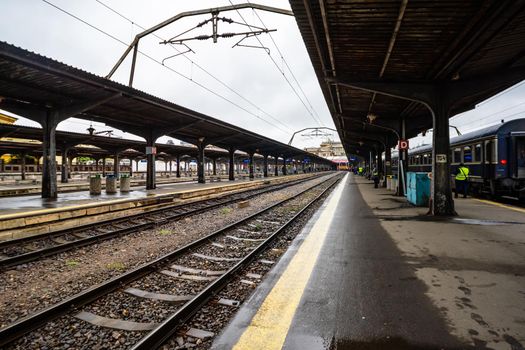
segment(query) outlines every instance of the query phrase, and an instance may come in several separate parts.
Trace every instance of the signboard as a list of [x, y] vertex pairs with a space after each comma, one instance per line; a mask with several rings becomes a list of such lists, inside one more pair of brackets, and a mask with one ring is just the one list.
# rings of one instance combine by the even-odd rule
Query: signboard
[[436, 163], [447, 163], [447, 155], [445, 154], [436, 154]]
[[399, 139], [398, 148], [400, 150], [408, 150], [409, 148], [409, 142], [410, 141], [401, 139], [400, 141]]
[[146, 147], [146, 154], [149, 155], [155, 155], [157, 154], [157, 150], [156, 147], [148, 147], [150, 146]]

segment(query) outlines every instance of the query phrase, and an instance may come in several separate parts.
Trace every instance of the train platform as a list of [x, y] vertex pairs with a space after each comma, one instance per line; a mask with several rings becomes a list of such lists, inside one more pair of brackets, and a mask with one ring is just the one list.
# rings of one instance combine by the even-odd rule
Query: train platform
[[213, 344], [214, 349], [478, 349], [523, 349], [525, 342], [525, 209], [471, 198], [455, 200], [458, 216], [453, 218], [438, 218], [426, 216], [427, 208], [415, 208], [385, 189], [374, 189], [372, 183], [363, 178], [348, 174], [309, 221], [291, 247], [267, 275], [264, 280]]
[[[4, 181], [0, 182], [0, 198], [5, 197], [41, 194], [41, 180], [39, 179], [30, 180]], [[73, 178], [75, 179], [70, 179], [68, 183], [57, 183], [58, 192], [60, 193], [84, 191], [89, 191], [89, 179], [85, 178]], [[157, 177], [156, 181], [157, 186], [176, 183], [196, 181], [196, 177], [185, 177], [177, 178], [173, 176], [171, 177]], [[146, 183], [145, 175], [141, 177], [135, 177], [131, 179], [131, 187], [145, 187]], [[102, 185], [102, 189], [105, 189], [105, 184], [103, 181]], [[227, 179], [226, 175], [221, 177]]]
[[223, 193], [228, 193], [261, 186], [267, 183], [279, 183], [296, 180], [303, 177], [313, 176], [313, 174], [300, 174], [282, 177], [256, 178], [252, 180], [243, 178], [232, 181], [223, 180], [202, 184], [195, 182], [160, 184], [153, 190], [147, 190], [143, 188], [136, 188], [126, 193], [106, 194], [103, 190], [101, 195], [90, 195], [88, 191], [61, 193], [56, 200], [43, 199], [38, 195], [0, 198], [0, 240], [19, 238], [74, 227], [88, 223], [93, 220], [105, 220], [134, 214], [172, 204], [185, 203], [192, 200], [212, 198]]

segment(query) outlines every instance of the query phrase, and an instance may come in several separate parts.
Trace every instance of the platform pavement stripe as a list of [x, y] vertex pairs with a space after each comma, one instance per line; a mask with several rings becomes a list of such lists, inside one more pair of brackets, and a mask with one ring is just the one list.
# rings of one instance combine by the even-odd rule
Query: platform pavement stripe
[[475, 200], [483, 203], [492, 205], [508, 209], [520, 212], [525, 213], [525, 209], [511, 206], [495, 202], [487, 200], [479, 199], [475, 199]]
[[233, 349], [239, 350], [250, 349], [278, 349], [282, 348], [292, 321], [323, 244], [328, 232], [329, 227], [345, 186], [346, 175], [334, 192], [332, 196], [308, 235], [273, 288], [267, 296], [248, 326], [242, 334]]

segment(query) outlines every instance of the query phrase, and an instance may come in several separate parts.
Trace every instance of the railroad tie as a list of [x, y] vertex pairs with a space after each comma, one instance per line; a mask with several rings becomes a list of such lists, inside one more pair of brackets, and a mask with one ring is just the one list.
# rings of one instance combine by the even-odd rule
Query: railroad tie
[[192, 255], [196, 257], [201, 258], [206, 260], [215, 261], [221, 261], [232, 262], [239, 261], [242, 259], [240, 258], [230, 258], [224, 257], [208, 256], [203, 254], [197, 253], [193, 253]]
[[218, 278], [215, 276], [203, 276], [199, 275], [183, 274], [176, 272], [168, 270], [161, 270], [160, 273], [168, 276], [176, 278], [181, 279], [196, 281], [212, 281], [216, 279]]
[[226, 235], [225, 237], [230, 239], [238, 241], [255, 242], [260, 242], [266, 240], [264, 239], [260, 239], [244, 238], [230, 235]]
[[156, 293], [146, 291], [134, 288], [128, 288], [124, 290], [124, 292], [131, 295], [142, 298], [149, 299], [164, 301], [169, 302], [182, 302], [191, 300], [195, 296], [191, 295], [176, 295]]
[[228, 271], [224, 270], [217, 270], [219, 271], [213, 270], [206, 270], [187, 267], [180, 265], [172, 265], [170, 268], [178, 272], [184, 272], [192, 274], [204, 275], [209, 276], [218, 276], [222, 275]]
[[83, 311], [74, 316], [79, 319], [89, 323], [100, 327], [116, 329], [128, 331], [148, 331], [154, 329], [159, 325], [157, 323], [149, 322], [143, 323], [110, 318], [99, 316], [90, 312]]

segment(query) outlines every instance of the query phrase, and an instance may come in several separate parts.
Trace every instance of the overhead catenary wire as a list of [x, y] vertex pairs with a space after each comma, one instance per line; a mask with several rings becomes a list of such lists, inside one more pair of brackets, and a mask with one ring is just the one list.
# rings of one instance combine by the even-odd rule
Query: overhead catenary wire
[[[270, 58], [274, 65], [281, 74], [293, 91], [314, 121], [320, 126], [323, 124], [319, 121], [321, 120], [316, 119], [312, 112], [298, 93], [284, 72], [279, 66], [279, 65], [275, 60], [272, 55], [268, 52], [267, 53], [268, 57]], [[251, 32], [253, 32], [250, 25], [247, 22], [242, 15], [239, 10], [235, 10], [245, 24], [249, 27]], [[263, 43], [257, 35], [255, 35], [255, 37], [261, 46], [264, 47]], [[234, 3], [230, 0], [229, 0], [230, 3], [233, 7]]]
[[[264, 122], [278, 129], [282, 132], [288, 135], [288, 132], [282, 129], [282, 128], [255, 114], [244, 107], [225, 97], [214, 91], [203, 84], [198, 82], [194, 79], [191, 79], [182, 73], [168, 66], [162, 64], [162, 62], [140, 50], [137, 51], [143, 56], [163, 67], [168, 70], [187, 80], [200, 87], [208, 92], [229, 103], [251, 115]], [[51, 6], [88, 26], [102, 34], [118, 42], [128, 48], [128, 44], [122, 40], [107, 32], [90, 23], [47, 0], [41, 0], [45, 3]]]
[[[256, 110], [265, 115], [288, 130], [287, 132], [293, 131], [290, 127], [282, 122], [278, 119], [264, 110], [253, 102], [242, 95], [236, 90], [231, 87], [199, 64], [190, 58], [185, 54], [178, 49], [175, 45], [169, 44], [177, 53], [182, 54], [182, 56], [192, 64], [192, 69], [194, 65], [220, 84], [236, 95], [256, 109]], [[143, 30], [148, 29], [139, 24], [121, 13], [100, 0], [94, 0], [98, 3], [104, 7], [117, 15], [123, 19]], [[165, 41], [165, 39], [155, 33], [152, 33], [153, 36], [161, 41]]]
[[[315, 109], [312, 104], [295, 75], [280, 49], [273, 37], [273, 35], [269, 32], [268, 34], [272, 42], [276, 49], [279, 54], [282, 61], [290, 73], [292, 77], [311, 109], [321, 123], [322, 124], [321, 118]], [[252, 8], [252, 10], [261, 23], [264, 29], [268, 28], [263, 21], [256, 10]], [[248, 4], [251, 0], [247, 0]], [[284, 72], [284, 67], [282, 69]]]

